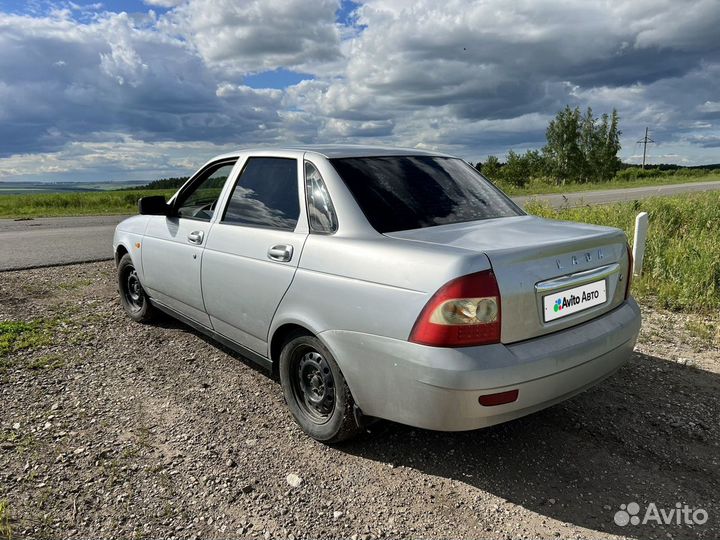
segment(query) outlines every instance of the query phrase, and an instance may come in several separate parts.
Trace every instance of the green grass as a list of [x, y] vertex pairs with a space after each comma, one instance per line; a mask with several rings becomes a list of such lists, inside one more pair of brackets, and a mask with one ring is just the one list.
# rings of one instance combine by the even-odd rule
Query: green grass
[[507, 194], [513, 196], [591, 191], [667, 185], [712, 181], [720, 181], [720, 173], [696, 177], [679, 175], [675, 176], [671, 175], [653, 178], [646, 178], [626, 180], [616, 179], [608, 182], [594, 183], [570, 183], [563, 185], [557, 185], [548, 181], [532, 181], [527, 185], [521, 188], [502, 182], [497, 182], [497, 186]]
[[720, 328], [711, 322], [692, 320], [686, 322], [685, 328], [690, 335], [709, 345], [714, 345], [715, 341], [720, 338]]
[[12, 540], [12, 531], [10, 523], [11, 518], [9, 504], [7, 500], [0, 500], [0, 539], [5, 540]]
[[87, 287], [94, 282], [90, 279], [84, 278], [86, 279], [78, 279], [67, 282], [57, 284], [57, 287], [63, 290], [68, 291], [74, 290]]
[[[17, 356], [12, 354], [22, 350], [30, 350], [48, 345], [52, 342], [57, 327], [63, 319], [42, 320], [38, 319], [27, 321], [0, 321], [0, 373], [10, 369], [14, 369], [19, 366]], [[44, 355], [29, 360], [23, 367], [31, 370], [54, 369], [65, 365], [64, 359], [58, 355]]]
[[10, 353], [24, 349], [37, 347], [47, 344], [49, 340], [49, 336], [44, 324], [38, 320], [27, 321], [4, 321], [0, 322], [0, 357], [6, 356]]
[[587, 207], [554, 209], [542, 203], [532, 202], [525, 206], [527, 212], [544, 217], [613, 226], [623, 229], [632, 241], [635, 216], [642, 211], [648, 212], [650, 223], [645, 255], [643, 276], [633, 281], [633, 294], [648, 304], [679, 311], [701, 313], [716, 313], [720, 308], [720, 192], [709, 192], [673, 197], [659, 197], [639, 201]]
[[129, 214], [137, 214], [137, 202], [140, 197], [151, 195], [164, 195], [167, 199], [174, 194], [176, 190], [133, 190], [129, 191], [81, 192], [74, 193], [19, 195], [0, 195], [0, 218], [46, 217], [67, 216], [98, 215]]
[[47, 354], [33, 359], [28, 363], [27, 368], [31, 370], [48, 370], [60, 368], [65, 366], [65, 361], [62, 356], [55, 354]]

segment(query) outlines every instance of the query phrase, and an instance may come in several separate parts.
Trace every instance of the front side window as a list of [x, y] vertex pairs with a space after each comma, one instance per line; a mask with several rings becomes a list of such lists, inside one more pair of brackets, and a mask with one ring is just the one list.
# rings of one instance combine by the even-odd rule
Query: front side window
[[342, 158], [330, 160], [370, 223], [378, 232], [382, 233], [494, 218], [522, 215], [522, 211], [501, 192], [487, 181], [474, 169], [460, 159], [429, 156], [390, 156], [384, 157]]
[[210, 221], [216, 208], [217, 202], [223, 187], [234, 166], [236, 160], [232, 160], [213, 165], [201, 173], [198, 179], [190, 185], [188, 189], [180, 193], [178, 200], [175, 205], [176, 214], [180, 217], [206, 221]]
[[299, 217], [298, 181], [297, 160], [285, 158], [263, 157], [250, 157], [247, 162], [235, 186], [222, 221], [227, 223], [288, 230], [294, 230]]
[[337, 229], [337, 220], [333, 205], [323, 179], [313, 163], [306, 161], [304, 166], [305, 168], [305, 186], [307, 199], [309, 224], [312, 232], [327, 234], [333, 234]]

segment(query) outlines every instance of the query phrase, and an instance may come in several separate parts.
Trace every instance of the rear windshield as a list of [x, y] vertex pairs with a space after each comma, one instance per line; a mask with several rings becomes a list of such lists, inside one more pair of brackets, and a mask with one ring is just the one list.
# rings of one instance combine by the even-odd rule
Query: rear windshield
[[329, 160], [349, 189], [370, 223], [378, 232], [383, 233], [421, 228], [439, 225], [521, 215], [522, 211], [504, 195], [471, 167], [460, 159], [428, 156], [394, 156], [386, 157], [343, 158]]

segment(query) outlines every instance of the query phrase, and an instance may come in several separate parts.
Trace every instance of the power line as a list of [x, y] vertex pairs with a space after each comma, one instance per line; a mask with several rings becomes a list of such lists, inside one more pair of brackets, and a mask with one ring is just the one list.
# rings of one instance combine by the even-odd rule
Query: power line
[[646, 127], [645, 134], [644, 138], [636, 142], [638, 143], [642, 143], [643, 145], [643, 152], [642, 169], [644, 170], [645, 165], [646, 161], [646, 156], [647, 144], [650, 143], [654, 143], [655, 141], [649, 138], [648, 133], [648, 127]]

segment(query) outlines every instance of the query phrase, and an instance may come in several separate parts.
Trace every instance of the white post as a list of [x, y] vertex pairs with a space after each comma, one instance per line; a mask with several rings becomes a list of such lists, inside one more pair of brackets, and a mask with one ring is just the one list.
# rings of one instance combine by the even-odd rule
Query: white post
[[641, 212], [636, 217], [633, 244], [633, 256], [634, 262], [633, 271], [633, 275], [637, 276], [641, 276], [648, 228], [649, 221], [647, 212]]

